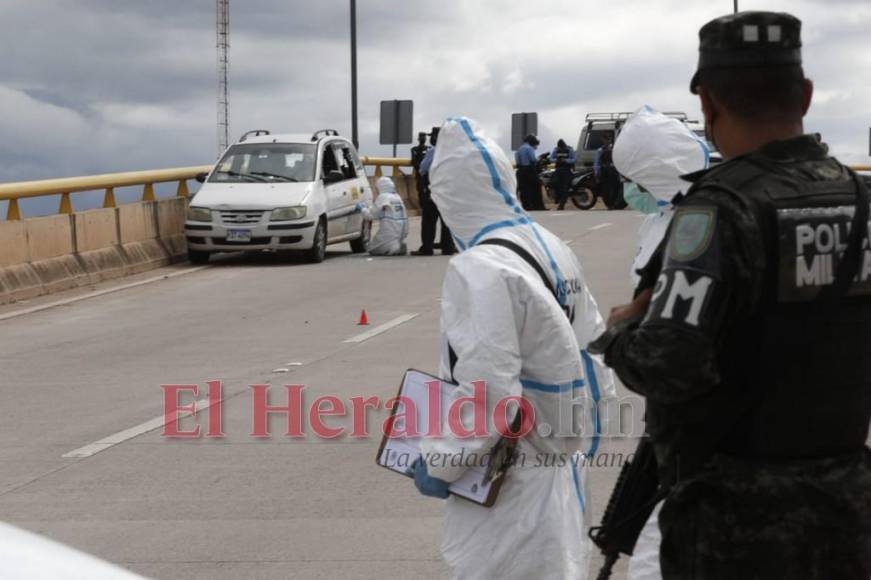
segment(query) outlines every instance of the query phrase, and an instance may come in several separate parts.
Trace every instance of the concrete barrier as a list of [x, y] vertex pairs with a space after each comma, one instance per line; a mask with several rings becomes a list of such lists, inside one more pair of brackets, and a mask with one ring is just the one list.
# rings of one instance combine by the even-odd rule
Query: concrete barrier
[[184, 198], [178, 197], [158, 200], [156, 203], [157, 227], [159, 238], [168, 253], [173, 256], [184, 256], [187, 250], [186, 239], [184, 233], [184, 227], [186, 207], [186, 202]]
[[75, 250], [84, 273], [91, 281], [99, 281], [124, 275], [125, 262], [118, 245], [119, 236], [117, 224], [117, 211], [114, 207], [80, 212], [71, 216], [74, 224]]
[[0, 304], [32, 297], [150, 270], [184, 259], [186, 251], [183, 232], [185, 201], [182, 197], [123, 205], [119, 207], [85, 211], [74, 214], [0, 222]]

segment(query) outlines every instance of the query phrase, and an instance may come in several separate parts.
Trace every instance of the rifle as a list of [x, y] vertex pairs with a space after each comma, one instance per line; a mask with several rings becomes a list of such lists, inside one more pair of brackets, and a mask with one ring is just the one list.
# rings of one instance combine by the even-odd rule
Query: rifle
[[639, 441], [633, 459], [628, 461], [623, 465], [599, 527], [591, 527], [588, 533], [589, 537], [601, 550], [606, 559], [596, 580], [607, 580], [621, 554], [632, 555], [636, 543], [641, 531], [657, 503], [666, 495], [659, 490], [659, 479], [653, 446], [646, 436]]

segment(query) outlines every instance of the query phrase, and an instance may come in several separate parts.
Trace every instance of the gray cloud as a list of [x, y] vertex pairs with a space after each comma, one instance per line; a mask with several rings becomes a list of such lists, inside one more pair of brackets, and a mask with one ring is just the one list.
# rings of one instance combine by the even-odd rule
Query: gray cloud
[[[423, 130], [456, 113], [474, 117], [506, 146], [511, 112], [538, 111], [545, 148], [560, 136], [574, 142], [586, 112], [633, 109], [645, 104], [699, 116], [697, 100], [686, 89], [696, 61], [697, 30], [704, 22], [731, 9], [731, 1], [688, 3], [677, 0], [617, 0], [598, 4], [595, 10], [573, 0], [549, 0], [537, 3], [497, 0], [418, 2], [395, 0], [358, 1], [361, 149], [364, 154], [389, 155], [390, 147], [377, 145], [379, 100], [414, 98], [417, 125]], [[208, 163], [216, 154], [214, 1], [6, 0], [0, 8], [5, 33], [0, 38], [0, 107], [4, 120], [0, 142], [0, 180], [7, 181]], [[251, 128], [304, 132], [328, 126], [350, 134], [348, 1], [231, 0], [231, 124], [234, 137]], [[865, 72], [871, 63], [867, 31], [871, 22], [871, 6], [865, 1], [743, 0], [741, 8], [787, 10], [804, 19], [806, 69], [817, 85], [817, 100], [807, 120], [808, 129], [819, 131], [845, 161], [868, 163], [867, 142], [871, 111]]]

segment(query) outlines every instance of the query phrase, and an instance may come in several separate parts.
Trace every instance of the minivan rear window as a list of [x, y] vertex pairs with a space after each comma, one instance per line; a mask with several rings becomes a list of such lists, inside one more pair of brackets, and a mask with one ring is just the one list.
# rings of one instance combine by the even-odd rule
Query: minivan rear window
[[587, 133], [586, 140], [584, 147], [585, 150], [598, 150], [603, 144], [603, 137], [606, 135], [610, 135], [613, 137], [614, 130], [592, 130]]
[[233, 145], [219, 161], [208, 182], [226, 183], [287, 182], [312, 182], [315, 176], [316, 145], [310, 144], [249, 143]]

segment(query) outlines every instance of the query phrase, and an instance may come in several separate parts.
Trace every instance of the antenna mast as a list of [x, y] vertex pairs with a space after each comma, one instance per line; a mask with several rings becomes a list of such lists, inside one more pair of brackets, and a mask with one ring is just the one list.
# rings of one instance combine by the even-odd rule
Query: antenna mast
[[217, 67], [218, 80], [217, 91], [217, 131], [218, 155], [222, 154], [229, 144], [229, 113], [228, 90], [229, 48], [229, 0], [216, 0]]

